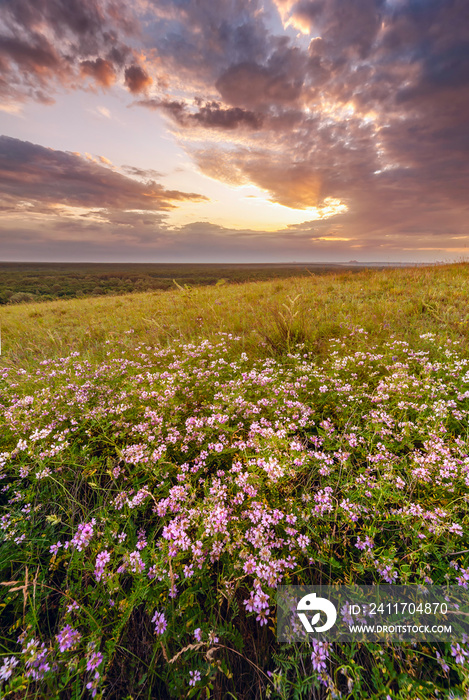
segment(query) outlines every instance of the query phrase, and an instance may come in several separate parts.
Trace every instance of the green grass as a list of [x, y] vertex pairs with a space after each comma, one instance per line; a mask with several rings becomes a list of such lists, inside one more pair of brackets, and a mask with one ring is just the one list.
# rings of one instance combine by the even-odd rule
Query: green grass
[[136, 291], [149, 291], [174, 289], [175, 283], [182, 285], [219, 285], [227, 282], [238, 283], [296, 276], [306, 276], [310, 273], [321, 275], [340, 270], [358, 271], [368, 265], [323, 263], [240, 263], [111, 263], [0, 263], [0, 304], [16, 303], [88, 296], [100, 296], [108, 294], [123, 294]]
[[303, 341], [320, 356], [330, 337], [339, 337], [357, 324], [371, 333], [375, 343], [387, 338], [393, 333], [418, 346], [420, 334], [433, 331], [459, 341], [465, 350], [469, 336], [469, 264], [456, 264], [437, 267], [365, 271], [212, 287], [200, 287], [105, 297], [24, 304], [0, 307], [0, 318], [2, 329], [2, 352], [5, 362], [28, 363], [40, 358], [61, 356], [71, 347], [88, 357], [103, 357], [105, 340], [123, 336], [126, 331], [135, 331], [126, 338], [129, 347], [142, 341], [160, 345], [204, 338], [213, 339], [219, 331], [241, 334], [246, 350], [257, 357], [270, 352], [281, 352], [292, 342]]

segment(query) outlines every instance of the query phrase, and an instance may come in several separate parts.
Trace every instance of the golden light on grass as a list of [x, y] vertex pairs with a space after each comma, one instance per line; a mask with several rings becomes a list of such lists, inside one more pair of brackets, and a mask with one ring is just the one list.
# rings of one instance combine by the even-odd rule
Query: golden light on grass
[[[35, 303], [5, 305], [0, 308], [3, 347], [1, 351], [6, 362], [36, 362], [38, 357], [62, 356], [74, 348], [87, 357], [105, 355], [108, 347], [104, 340], [124, 336], [131, 343], [142, 342], [163, 345], [172, 340], [192, 341], [198, 338], [216, 338], [219, 331], [243, 335], [247, 346], [258, 352], [259, 336], [253, 329], [264, 329], [267, 335], [275, 324], [276, 312], [297, 295], [304, 333], [312, 344], [349, 324], [364, 326], [379, 337], [384, 325], [410, 342], [419, 342], [420, 333], [433, 331], [441, 334], [441, 318], [445, 318], [445, 332], [460, 341], [462, 347], [468, 347], [469, 335], [467, 323], [461, 325], [467, 318], [467, 296], [465, 290], [469, 277], [469, 265], [461, 263], [442, 266], [350, 272], [276, 280], [217, 286], [196, 287], [189, 291], [158, 291]], [[429, 299], [438, 303], [438, 318], [422, 311], [422, 303]], [[396, 303], [395, 289], [401, 290], [404, 297]], [[130, 328], [136, 332], [126, 337], [124, 332]], [[199, 316], [204, 319], [203, 327], [196, 321]]]

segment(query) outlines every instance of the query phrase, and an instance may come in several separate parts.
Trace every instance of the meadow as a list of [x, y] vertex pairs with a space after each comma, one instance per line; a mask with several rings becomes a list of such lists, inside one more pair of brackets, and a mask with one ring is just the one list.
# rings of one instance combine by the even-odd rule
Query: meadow
[[469, 389], [469, 266], [463, 263], [438, 267], [344, 272], [214, 286], [178, 287], [171, 291], [10, 305], [1, 307], [2, 349], [0, 377], [1, 576], [0, 679], [2, 698], [203, 698], [419, 699], [466, 698], [469, 686], [469, 640], [419, 644], [277, 644], [275, 595], [278, 584], [361, 583], [402, 583], [469, 586], [469, 460], [468, 437]]
[[[2, 262], [0, 266], [0, 305], [109, 295], [137, 292], [175, 289], [178, 285], [183, 287], [197, 285], [221, 285], [227, 282], [236, 283], [322, 274], [346, 270], [358, 271], [368, 266], [355, 263], [350, 264], [296, 263], [247, 263], [241, 264], [195, 263], [15, 263]], [[369, 263], [368, 267], [383, 267]]]

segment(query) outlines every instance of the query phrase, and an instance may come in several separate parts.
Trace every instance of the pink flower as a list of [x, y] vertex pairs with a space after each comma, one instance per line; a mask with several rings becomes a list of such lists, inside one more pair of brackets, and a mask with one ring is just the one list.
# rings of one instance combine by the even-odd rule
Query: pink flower
[[60, 652], [64, 652], [72, 648], [77, 644], [81, 637], [81, 634], [77, 630], [73, 629], [70, 625], [66, 625], [56, 636], [57, 640], [59, 644], [59, 648]]
[[16, 658], [12, 656], [13, 657], [8, 657], [4, 659], [3, 665], [0, 669], [0, 680], [8, 680], [13, 673], [13, 669], [17, 666], [19, 662]]
[[314, 670], [319, 673], [322, 671], [326, 671], [327, 667], [326, 661], [329, 657], [329, 644], [326, 642], [322, 642], [316, 639], [312, 640], [313, 647], [313, 651], [311, 655], [311, 658]]
[[102, 662], [104, 657], [103, 656], [100, 652], [92, 652], [89, 657], [87, 663], [87, 671], [92, 671], [98, 668], [99, 666]]
[[159, 635], [163, 634], [167, 627], [167, 622], [164, 613], [156, 611], [151, 621], [155, 623], [155, 633]]
[[201, 675], [199, 671], [190, 671], [189, 674], [190, 678], [189, 683], [190, 686], [195, 686], [197, 682], [201, 680]]
[[103, 575], [106, 564], [110, 561], [110, 553], [106, 550], [104, 550], [98, 554], [96, 559], [95, 570], [94, 574], [97, 581], [100, 581]]

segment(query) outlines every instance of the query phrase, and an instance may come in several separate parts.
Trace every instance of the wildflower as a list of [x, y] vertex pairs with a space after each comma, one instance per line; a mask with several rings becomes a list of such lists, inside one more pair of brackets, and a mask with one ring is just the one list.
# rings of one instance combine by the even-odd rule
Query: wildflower
[[463, 530], [462, 526], [456, 523], [452, 523], [452, 524], [449, 529], [449, 532], [451, 532], [461, 536], [463, 535]]
[[150, 567], [147, 575], [149, 579], [153, 579], [157, 577], [159, 569], [159, 567], [155, 564]]
[[268, 616], [270, 613], [269, 607], [268, 609], [260, 610], [256, 618], [256, 621], [259, 622], [260, 626], [266, 625], [268, 622]]
[[368, 536], [366, 536], [365, 540], [361, 540], [360, 536], [357, 537], [357, 543], [356, 541], [355, 547], [361, 550], [363, 550], [370, 551], [374, 546], [373, 540]]
[[201, 681], [201, 676], [200, 672], [196, 670], [197, 671], [190, 671], [189, 674], [190, 678], [189, 683], [190, 686], [195, 686], [197, 682]]
[[13, 669], [17, 666], [19, 662], [14, 656], [5, 658], [2, 667], [0, 667], [0, 681], [8, 680], [13, 673]]
[[48, 661], [48, 653], [44, 641], [39, 646], [39, 641], [35, 639], [31, 639], [22, 651], [22, 652], [26, 657], [25, 667], [26, 667], [25, 677], [31, 678], [35, 681], [41, 680], [50, 669], [50, 665]]
[[129, 555], [129, 562], [131, 570], [135, 573], [139, 573], [143, 571], [145, 567], [145, 563], [142, 560], [140, 555], [136, 550]]
[[147, 462], [148, 458], [144, 444], [137, 444], [124, 448], [122, 451], [122, 457], [125, 462], [132, 464], [136, 464], [140, 462]]
[[89, 523], [79, 524], [77, 532], [69, 543], [73, 546], [80, 552], [89, 545], [94, 534], [94, 527], [96, 523], [95, 517]]
[[110, 560], [110, 553], [106, 550], [104, 550], [97, 555], [94, 574], [97, 581], [100, 581], [104, 573], [105, 566]]
[[192, 565], [184, 565], [183, 570], [184, 576], [187, 578], [189, 578], [193, 576], [194, 574], [194, 570]]
[[147, 540], [145, 531], [141, 528], [138, 532], [138, 540], [136, 544], [136, 549], [139, 550], [143, 550], [147, 545]]
[[159, 635], [163, 634], [167, 627], [167, 622], [164, 613], [156, 611], [151, 621], [155, 623], [155, 633]]
[[314, 670], [319, 673], [323, 671], [326, 671], [327, 667], [326, 663], [329, 657], [329, 643], [320, 641], [316, 639], [312, 640], [313, 647], [313, 651], [311, 655], [311, 659]]
[[380, 574], [385, 581], [389, 583], [394, 583], [398, 576], [398, 574], [393, 568], [393, 563], [381, 563], [375, 559], [374, 564], [376, 569]]
[[437, 661], [440, 665], [444, 672], [447, 673], [450, 669], [448, 665], [445, 661], [440, 655], [439, 652], [436, 652], [436, 655]]
[[193, 633], [196, 640], [199, 642], [202, 640], [202, 631], [200, 628], [196, 628]]
[[342, 616], [342, 620], [347, 624], [350, 625], [354, 624], [354, 619], [351, 614], [350, 607], [350, 605], [347, 600], [346, 604], [343, 605], [340, 610]]
[[71, 649], [77, 644], [81, 637], [81, 634], [77, 630], [73, 629], [70, 625], [66, 625], [56, 636], [56, 638], [59, 644], [59, 649], [62, 653]]
[[314, 496], [314, 500], [316, 504], [314, 507], [312, 514], [316, 516], [321, 516], [332, 511], [333, 510], [332, 495], [333, 491], [331, 487], [325, 487], [324, 489], [320, 489]]
[[469, 580], [469, 568], [466, 569], [460, 568], [461, 577], [460, 575], [457, 579], [458, 586], [459, 585], [467, 589], [468, 588]]
[[86, 687], [91, 693], [92, 698], [96, 697], [97, 693], [97, 689], [100, 677], [99, 671], [98, 673], [96, 670], [95, 674], [94, 679], [86, 684]]
[[457, 643], [451, 646], [451, 654], [455, 659], [456, 663], [461, 665], [465, 664], [468, 656], [467, 652]]
[[104, 657], [103, 656], [100, 652], [95, 652], [93, 651], [88, 658], [86, 667], [87, 671], [92, 671], [98, 668], [102, 662]]
[[304, 550], [306, 549], [310, 542], [310, 537], [307, 536], [303, 534], [300, 534], [297, 539], [299, 547]]
[[127, 505], [132, 509], [137, 507], [143, 503], [145, 499], [149, 497], [149, 493], [147, 489], [143, 488], [144, 489], [139, 490], [132, 499], [127, 499]]

